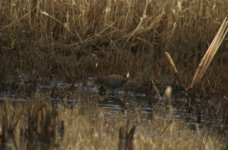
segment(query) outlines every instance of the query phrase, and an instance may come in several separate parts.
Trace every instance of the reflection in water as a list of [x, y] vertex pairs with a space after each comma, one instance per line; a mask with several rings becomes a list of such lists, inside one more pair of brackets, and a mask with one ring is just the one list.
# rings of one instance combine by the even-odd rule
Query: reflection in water
[[[0, 100], [6, 99], [10, 101], [24, 103], [31, 99], [31, 97], [35, 97], [39, 96], [48, 101], [50, 101], [59, 107], [66, 106], [73, 109], [78, 108], [86, 112], [86, 109], [90, 109], [91, 105], [95, 106], [99, 106], [99, 108], [109, 108], [104, 111], [117, 110], [121, 112], [125, 111], [136, 113], [136, 121], [138, 116], [142, 116], [146, 114], [146, 119], [152, 119], [153, 113], [161, 107], [162, 99], [161, 97], [157, 97], [156, 93], [151, 95], [151, 83], [143, 83], [142, 86], [134, 87], [134, 84], [130, 82], [126, 84], [126, 88], [117, 89], [119, 90], [114, 89], [115, 97], [110, 95], [110, 91], [108, 90], [102, 94], [103, 96], [106, 92], [107, 97], [103, 98], [101, 102], [97, 103], [96, 98], [97, 100], [99, 90], [99, 86], [95, 84], [96, 78], [90, 77], [86, 82], [70, 83], [61, 82], [55, 81], [51, 81], [46, 79], [40, 80], [39, 84], [35, 85], [28, 82], [20, 82], [17, 88], [10, 89], [5, 87], [1, 89], [0, 96]], [[216, 109], [215, 105], [218, 106], [221, 104], [217, 104], [222, 100], [217, 100], [220, 98], [210, 98], [210, 100], [205, 100], [208, 104], [209, 109], [202, 110], [201, 112], [194, 111], [189, 113], [186, 109], [185, 104], [187, 101], [186, 97], [177, 97], [174, 90], [174, 94], [171, 100], [174, 107], [174, 118], [184, 120], [189, 124], [194, 124], [199, 123], [207, 125], [211, 127], [217, 127], [222, 125], [226, 130], [228, 128], [227, 122], [222, 120], [222, 116], [227, 116], [227, 110]], [[165, 118], [165, 114], [159, 114], [161, 118]], [[218, 115], [221, 111], [222, 115], [220, 115]], [[211, 110], [211, 112], [207, 111]]]
[[116, 97], [111, 96], [109, 97], [104, 98], [102, 102], [100, 102], [99, 106], [102, 107], [111, 108], [119, 110], [125, 110], [127, 108], [125, 103], [120, 99]]

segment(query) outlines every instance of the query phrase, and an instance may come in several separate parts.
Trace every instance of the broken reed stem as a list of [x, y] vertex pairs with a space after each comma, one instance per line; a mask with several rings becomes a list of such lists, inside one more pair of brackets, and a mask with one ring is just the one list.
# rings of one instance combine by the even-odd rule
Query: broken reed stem
[[169, 63], [171, 66], [175, 74], [178, 74], [178, 71], [174, 62], [170, 54], [168, 53], [170, 52], [165, 52], [165, 54]]
[[179, 74], [179, 73], [175, 64], [170, 54], [168, 53], [170, 52], [165, 52], [165, 55], [171, 67], [174, 72], [175, 77], [180, 87], [183, 87], [181, 83], [181, 81], [178, 74]]
[[195, 73], [191, 83], [189, 87], [186, 90], [192, 89], [194, 85], [194, 84], [199, 83], [199, 82], [205, 73], [211, 62], [215, 55], [218, 50], [218, 49], [225, 37], [227, 32], [228, 32], [228, 21], [226, 16], [225, 18], [217, 33], [209, 47], [202, 59]]

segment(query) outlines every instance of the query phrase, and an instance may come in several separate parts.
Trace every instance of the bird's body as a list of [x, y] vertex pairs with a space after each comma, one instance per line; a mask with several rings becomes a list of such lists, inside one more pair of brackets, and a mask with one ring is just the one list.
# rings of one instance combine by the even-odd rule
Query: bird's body
[[120, 87], [124, 85], [128, 80], [129, 75], [127, 73], [126, 77], [116, 74], [112, 74], [104, 77], [99, 77], [97, 80], [98, 83], [106, 87], [106, 88], [115, 89]]
[[111, 74], [113, 75], [109, 75], [98, 79], [98, 82], [105, 86], [106, 87], [111, 89], [115, 89], [120, 87], [126, 83], [127, 82], [127, 78], [124, 77], [120, 75]]

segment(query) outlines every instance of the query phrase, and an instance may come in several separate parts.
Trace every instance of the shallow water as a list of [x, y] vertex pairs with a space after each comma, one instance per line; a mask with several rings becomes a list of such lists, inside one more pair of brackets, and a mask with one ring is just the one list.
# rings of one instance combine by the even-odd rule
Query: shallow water
[[[21, 102], [25, 103], [33, 98], [40, 97], [48, 101], [52, 101], [58, 107], [66, 106], [71, 109], [77, 108], [82, 109], [85, 111], [95, 104], [97, 108], [101, 108], [104, 112], [106, 117], [109, 118], [117, 113], [123, 113], [123, 117], [127, 113], [132, 113], [135, 117], [132, 119], [136, 122], [142, 119], [150, 121], [153, 119], [153, 113], [158, 110], [163, 108], [162, 102], [162, 98], [159, 98], [156, 94], [152, 96], [146, 96], [146, 92], [137, 92], [123, 89], [115, 90], [113, 95], [112, 91], [107, 91], [106, 95], [102, 96], [99, 96], [99, 85], [95, 85], [95, 77], [90, 77], [86, 82], [68, 83], [61, 81], [53, 81], [46, 79], [42, 79], [36, 87], [22, 79], [21, 79], [19, 83], [19, 87], [16, 89], [1, 90], [1, 95], [0, 100], [6, 100], [14, 102]], [[207, 100], [207, 108], [201, 111], [199, 115], [197, 111], [191, 111], [187, 110], [185, 106], [188, 100], [184, 97], [176, 97], [172, 99], [173, 109], [173, 114], [172, 119], [177, 120], [183, 120], [190, 126], [194, 126], [199, 124], [206, 127], [210, 130], [218, 129], [222, 129], [228, 131], [228, 124], [223, 118], [228, 116], [226, 110], [217, 110], [221, 109], [220, 105], [220, 98], [214, 97]], [[169, 119], [165, 113], [161, 113], [155, 117], [165, 120]], [[217, 113], [208, 112], [211, 109], [217, 111]], [[220, 112], [224, 112], [222, 116]], [[158, 133], [151, 133], [152, 135]], [[215, 109], [215, 103], [217, 105]]]

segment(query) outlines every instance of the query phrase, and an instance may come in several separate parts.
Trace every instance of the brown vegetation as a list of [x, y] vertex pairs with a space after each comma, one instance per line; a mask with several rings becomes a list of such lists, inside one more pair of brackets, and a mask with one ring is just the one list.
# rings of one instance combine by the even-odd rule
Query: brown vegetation
[[[21, 1], [0, 1], [1, 5], [0, 9], [2, 13], [1, 18], [0, 30], [1, 60], [2, 65], [1, 70], [1, 79], [3, 83], [10, 80], [20, 72], [25, 72], [31, 74], [33, 70], [40, 76], [52, 76], [73, 81], [77, 79], [81, 79], [93, 74], [121, 73], [122, 74], [129, 70], [132, 76], [139, 79], [152, 77], [159, 80], [159, 76], [168, 73], [167, 68], [164, 64], [164, 51], [169, 51], [180, 66], [180, 73], [192, 75], [203, 54], [212, 40], [222, 21], [227, 14], [227, 2], [222, 0], [214, 0], [210, 2], [204, 1], [180, 1], [176, 0], [168, 1], [147, 0], [143, 1], [119, 1], [109, 0], [100, 2], [96, 0], [84, 1], [62, 1], [58, 0], [49, 4], [50, 2], [46, 0], [33, 0], [29, 1], [23, 0]], [[222, 44], [220, 53], [215, 64], [226, 67], [227, 59], [226, 61], [227, 54], [224, 50], [228, 45]], [[96, 63], [99, 63], [99, 68], [94, 67]]]
[[1, 104], [0, 127], [0, 143], [1, 149], [43, 149], [85, 149], [129, 149], [127, 150], [138, 149], [199, 149], [203, 148], [208, 149], [225, 149], [227, 139], [215, 133], [206, 131], [204, 128], [199, 128], [196, 123], [196, 131], [191, 130], [184, 122], [176, 120], [165, 120], [159, 117], [161, 112], [157, 111], [154, 113], [152, 122], [151, 122], [140, 117], [138, 121], [133, 121], [131, 113], [124, 117], [121, 113], [117, 113], [114, 115], [100, 109], [102, 108], [92, 107], [83, 113], [78, 108], [74, 109], [69, 109], [62, 107], [57, 110], [56, 107], [49, 102], [46, 102], [40, 99], [37, 99], [32, 102], [22, 103], [20, 104], [5, 102]]
[[[164, 89], [168, 84], [172, 84], [173, 77], [170, 72], [164, 52], [169, 52], [176, 64], [174, 74], [178, 74], [179, 85], [188, 85], [204, 53], [205, 53], [228, 12], [228, 1], [220, 0], [168, 0], [57, 0], [53, 1], [45, 0], [0, 0], [0, 58], [1, 62], [0, 69], [0, 90], [12, 90], [19, 93], [22, 89], [19, 79], [23, 74], [30, 84], [29, 91], [35, 93], [39, 80], [44, 77], [50, 80], [58, 80], [70, 82], [87, 79], [88, 76], [96, 76], [110, 74], [123, 74], [129, 71], [133, 81], [151, 81], [155, 88], [157, 83], [160, 89]], [[203, 130], [197, 128], [197, 132], [192, 132], [184, 123], [177, 121], [167, 121], [161, 120], [155, 116], [153, 120], [155, 127], [148, 122], [132, 123], [133, 128], [124, 130], [124, 125], [129, 118], [124, 118], [122, 114], [114, 116], [113, 120], [108, 122], [103, 116], [105, 111], [101, 111], [96, 107], [82, 113], [80, 109], [71, 110], [64, 108], [58, 109], [49, 102], [45, 102], [39, 99], [25, 104], [13, 104], [6, 102], [0, 105], [0, 147], [4, 149], [11, 148], [15, 149], [36, 147], [42, 149], [60, 148], [65, 149], [100, 149], [118, 148], [118, 143], [122, 146], [120, 138], [129, 138], [129, 143], [123, 146], [139, 149], [195, 149], [203, 147], [207, 149], [222, 149], [228, 143], [216, 135]], [[228, 63], [227, 38], [223, 35], [217, 45], [218, 51], [213, 61], [207, 58], [204, 69], [197, 72], [193, 83], [200, 80], [204, 75], [204, 79], [196, 86], [194, 98], [203, 96], [207, 98], [213, 96], [224, 97], [222, 102], [211, 110], [206, 112], [215, 118], [218, 115], [223, 115], [223, 123], [227, 124], [227, 110], [223, 108], [227, 106]], [[202, 101], [193, 106], [196, 111], [207, 107], [207, 101]], [[158, 128], [160, 135], [152, 137], [141, 133], [146, 133]], [[98, 114], [98, 118], [94, 119], [94, 114]], [[140, 128], [143, 123], [147, 126]], [[180, 134], [179, 129], [184, 129]], [[22, 136], [24, 141], [19, 141]], [[224, 30], [228, 29], [226, 24]], [[158, 96], [160, 91], [156, 90]], [[214, 57], [215, 53], [209, 57]], [[208, 67], [206, 75], [204, 73]], [[65, 138], [62, 137], [65, 132]]]

